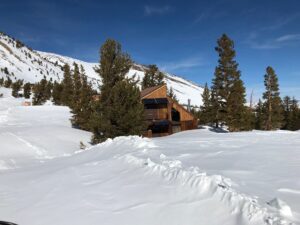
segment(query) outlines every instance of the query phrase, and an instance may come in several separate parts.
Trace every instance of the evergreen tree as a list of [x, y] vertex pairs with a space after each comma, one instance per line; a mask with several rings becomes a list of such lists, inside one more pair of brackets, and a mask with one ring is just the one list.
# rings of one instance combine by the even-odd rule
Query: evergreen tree
[[159, 85], [164, 84], [163, 78], [164, 80], [164, 74], [157, 69], [159, 68], [155, 65], [149, 65], [147, 71], [146, 69], [145, 75], [142, 82], [142, 89], [143, 89]]
[[244, 131], [249, 131], [255, 129], [256, 123], [256, 121], [255, 112], [252, 111], [254, 110], [250, 107], [245, 106], [243, 118], [242, 129]]
[[225, 121], [228, 126], [229, 131], [251, 130], [251, 113], [246, 107], [244, 104], [246, 103], [245, 96], [246, 98], [245, 92], [245, 88], [243, 83], [240, 79], [240, 75], [239, 75], [235, 78], [233, 78], [232, 83], [233, 84], [229, 86], [229, 94], [227, 102], [227, 117]]
[[289, 126], [288, 129], [293, 131], [298, 130], [300, 129], [300, 110], [298, 105], [298, 101], [293, 97], [291, 101], [290, 110], [291, 113]]
[[96, 103], [95, 103], [93, 116], [90, 124], [93, 131], [93, 143], [97, 143], [105, 140], [108, 138], [113, 138], [120, 135], [139, 135], [143, 128], [143, 105], [140, 100], [140, 92], [136, 85], [136, 83], [125, 78], [125, 77], [131, 66], [132, 62], [128, 54], [122, 52], [120, 44], [114, 40], [108, 39], [101, 48], [100, 54], [101, 54], [99, 69], [97, 71], [102, 79], [101, 94], [100, 100]]
[[80, 107], [78, 106], [80, 99], [80, 95], [82, 83], [82, 77], [79, 70], [79, 66], [75, 63], [74, 62], [73, 79], [73, 84], [74, 88], [73, 93], [73, 97], [72, 108]]
[[266, 68], [266, 73], [264, 77], [264, 83], [266, 90], [263, 94], [263, 99], [265, 100], [264, 105], [264, 129], [267, 130], [271, 130], [276, 129], [281, 127], [283, 118], [282, 115], [282, 110], [281, 99], [279, 95], [279, 90], [278, 79], [276, 74], [272, 67], [270, 67], [270, 66]]
[[283, 99], [282, 103], [283, 105], [283, 114], [284, 120], [282, 129], [288, 130], [291, 129], [292, 123], [292, 121], [291, 102], [292, 104], [291, 99], [289, 96], [285, 96]]
[[23, 81], [21, 80], [17, 80], [16, 82], [12, 83], [12, 96], [16, 98], [17, 96], [18, 98], [18, 94], [22, 87], [23, 83]]
[[234, 44], [232, 40], [224, 33], [221, 38], [217, 42], [218, 46], [216, 48], [217, 53], [218, 51], [219, 58], [218, 62], [219, 64], [215, 69], [214, 77], [212, 81], [211, 94], [212, 116], [217, 128], [220, 122], [226, 122], [230, 131], [236, 131], [244, 129], [245, 125], [243, 116], [245, 115], [245, 88], [243, 83], [240, 77], [240, 72], [238, 69], [238, 63], [234, 59], [236, 54], [234, 48]]
[[23, 88], [24, 92], [24, 96], [26, 99], [30, 98], [31, 92], [31, 85], [28, 81], [27, 83], [25, 83]]
[[4, 77], [0, 78], [0, 86], [1, 88], [4, 84], [4, 78], [2, 78]]
[[174, 92], [172, 86], [169, 90], [168, 88], [168, 92], [167, 95], [176, 102], [178, 102], [178, 100], [176, 94]]
[[[93, 110], [92, 105], [93, 107], [93, 96], [95, 93], [92, 88], [92, 86], [87, 80], [83, 67], [81, 65], [81, 68], [78, 82], [77, 86], [79, 87], [80, 86], [79, 92], [77, 98], [76, 104], [73, 108], [73, 111], [72, 109], [73, 115], [71, 121], [73, 126], [78, 127], [81, 129], [86, 130], [90, 130], [90, 124], [89, 124]], [[76, 79], [73, 79], [76, 81], [77, 77]], [[76, 87], [76, 83], [75, 81], [75, 85]]]
[[8, 78], [4, 81], [4, 87], [6, 88], [10, 88], [12, 84], [12, 79], [11, 81], [10, 77], [6, 77]]
[[263, 104], [260, 98], [259, 101], [255, 109], [255, 129], [260, 130], [264, 129], [263, 128], [263, 121], [264, 109]]
[[62, 87], [63, 87], [61, 96], [61, 100], [62, 104], [67, 106], [71, 107], [73, 102], [74, 86], [72, 77], [70, 67], [68, 64], [65, 64], [63, 68], [64, 73], [64, 77], [62, 83]]
[[64, 104], [62, 102], [62, 98], [63, 84], [59, 83], [55, 81], [53, 85], [52, 98], [55, 105], [60, 105]]
[[204, 89], [204, 90], [201, 96], [202, 96], [202, 105], [200, 107], [200, 123], [203, 124], [207, 124], [211, 122], [212, 122], [212, 118], [211, 113], [212, 109], [211, 102], [211, 98], [210, 91], [206, 82]]
[[45, 88], [45, 97], [47, 100], [51, 98], [52, 94], [53, 85], [52, 80], [52, 79], [51, 77], [49, 81], [47, 81], [45, 75], [44, 78], [47, 82]]
[[41, 80], [41, 81], [35, 84], [33, 88], [34, 95], [32, 101], [33, 105], [41, 105], [43, 104], [49, 99], [46, 92], [47, 83], [48, 83], [45, 77]]

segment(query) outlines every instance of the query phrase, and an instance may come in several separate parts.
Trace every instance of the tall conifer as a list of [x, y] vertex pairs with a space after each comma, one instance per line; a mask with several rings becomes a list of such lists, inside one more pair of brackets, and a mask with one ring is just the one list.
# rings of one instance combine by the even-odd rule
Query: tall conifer
[[62, 91], [61, 100], [64, 105], [68, 106], [72, 106], [73, 101], [74, 87], [73, 80], [72, 78], [70, 66], [67, 64], [65, 64], [63, 68], [64, 73], [64, 77], [62, 83]]
[[24, 92], [24, 97], [28, 99], [29, 97], [30, 99], [31, 93], [31, 85], [28, 81], [27, 83], [25, 83], [23, 88]]
[[264, 129], [263, 128], [263, 118], [264, 112], [263, 103], [260, 98], [256, 106], [255, 111], [255, 129], [260, 130]]
[[136, 86], [136, 83], [125, 78], [125, 76], [129, 70], [132, 64], [132, 62], [128, 54], [122, 52], [120, 44], [114, 40], [108, 39], [101, 48], [100, 53], [100, 63], [99, 68], [97, 71], [102, 79], [101, 94], [100, 101], [95, 103], [94, 107], [94, 111], [91, 122], [91, 126], [93, 130], [93, 143], [97, 143], [105, 140], [108, 138], [113, 138], [120, 135], [136, 135], [140, 134], [142, 130], [143, 110], [143, 106], [140, 100], [140, 94], [139, 90]]
[[210, 91], [206, 82], [204, 89], [204, 90], [201, 96], [202, 96], [202, 104], [200, 108], [200, 123], [203, 124], [207, 124], [213, 121], [211, 117], [212, 117], [211, 113], [212, 109], [211, 102], [211, 96]]
[[266, 69], [266, 73], [264, 76], [264, 83], [266, 90], [263, 94], [263, 99], [265, 100], [264, 105], [264, 129], [266, 130], [270, 130], [277, 129], [281, 127], [283, 118], [282, 113], [282, 108], [280, 95], [279, 91], [279, 87], [277, 75], [272, 67], [268, 66]]
[[214, 77], [212, 81], [211, 93], [212, 115], [212, 119], [215, 123], [217, 128], [220, 122], [226, 122], [230, 131], [234, 131], [243, 130], [245, 126], [244, 122], [245, 108], [244, 104], [245, 102], [245, 88], [243, 83], [240, 77], [240, 72], [238, 69], [238, 63], [234, 59], [236, 55], [234, 48], [234, 44], [232, 40], [224, 33], [217, 42], [218, 46], [215, 48], [219, 56], [218, 65], [215, 69]]

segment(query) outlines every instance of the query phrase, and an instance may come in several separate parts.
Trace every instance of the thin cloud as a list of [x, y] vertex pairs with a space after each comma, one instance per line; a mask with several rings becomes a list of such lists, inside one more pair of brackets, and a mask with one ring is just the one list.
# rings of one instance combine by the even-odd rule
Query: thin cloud
[[145, 15], [149, 16], [154, 14], [158, 14], [160, 15], [165, 14], [170, 12], [172, 8], [169, 6], [168, 5], [164, 6], [156, 7], [158, 6], [151, 6], [147, 5], [145, 6], [144, 7], [144, 11]]
[[282, 36], [276, 39], [277, 42], [283, 42], [296, 41], [300, 40], [300, 34], [289, 34]]
[[159, 67], [164, 71], [168, 71], [173, 72], [178, 70], [194, 68], [195, 67], [199, 67], [205, 65], [205, 63], [202, 57], [192, 57], [194, 58], [190, 58], [183, 60], [182, 60], [175, 62], [170, 62], [162, 64]]
[[261, 30], [277, 30], [289, 24], [294, 21], [300, 17], [300, 14], [298, 13], [296, 13], [284, 18], [282, 18], [274, 23], [268, 26], [261, 28]]
[[194, 24], [202, 23], [203, 21], [212, 19], [215, 20], [217, 20], [225, 17], [229, 14], [225, 11], [219, 12], [212, 12], [206, 11], [208, 12], [203, 12], [199, 15], [198, 15], [194, 21]]
[[256, 33], [252, 33], [246, 41], [250, 46], [251, 48], [256, 49], [277, 49], [288, 46], [294, 45], [299, 43], [300, 41], [300, 34], [288, 34], [277, 37], [278, 38], [268, 39], [263, 41], [259, 41], [259, 35]]

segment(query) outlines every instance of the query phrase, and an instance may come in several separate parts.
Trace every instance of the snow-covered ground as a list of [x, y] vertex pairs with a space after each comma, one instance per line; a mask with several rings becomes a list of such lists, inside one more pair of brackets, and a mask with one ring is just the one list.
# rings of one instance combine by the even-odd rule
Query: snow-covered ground
[[10, 90], [1, 88], [0, 93], [4, 93], [4, 97], [0, 99], [0, 219], [14, 222], [24, 225], [76, 225], [89, 224], [118, 225], [123, 224], [136, 225], [201, 225], [226, 224], [230, 225], [261, 224], [300, 224], [300, 181], [299, 177], [300, 167], [300, 132], [264, 132], [258, 131], [238, 133], [216, 133], [207, 128], [180, 133], [167, 137], [151, 139], [136, 137], [120, 137], [95, 146], [89, 147], [85, 150], [80, 150], [79, 145], [80, 140], [88, 146], [90, 133], [71, 128], [69, 120], [70, 114], [68, 108], [55, 106], [38, 106], [30, 107], [20, 106], [23, 100], [10, 97]]

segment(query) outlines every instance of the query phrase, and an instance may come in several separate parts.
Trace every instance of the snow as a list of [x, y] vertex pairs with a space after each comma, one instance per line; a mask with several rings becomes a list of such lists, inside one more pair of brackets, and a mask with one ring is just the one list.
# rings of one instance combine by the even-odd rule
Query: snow
[[[72, 58], [66, 56], [62, 56], [57, 54], [31, 50], [25, 46], [20, 48], [16, 48], [16, 42], [11, 38], [0, 33], [0, 68], [4, 69], [7, 66], [9, 73], [15, 74], [11, 78], [13, 81], [17, 79], [22, 79], [26, 82], [34, 83], [40, 81], [45, 75], [48, 81], [51, 77], [53, 81], [62, 81], [63, 75], [62, 66], [67, 63], [72, 66], [74, 62], [83, 66], [89, 81], [91, 81], [95, 89], [98, 89], [101, 82], [99, 76], [94, 69], [100, 65], [97, 63], [91, 63]], [[172, 87], [178, 99], [181, 104], [188, 104], [188, 99], [191, 99], [191, 105], [199, 107], [202, 103], [201, 95], [204, 89], [198, 85], [177, 76], [165, 73], [165, 81], [169, 89]], [[131, 68], [127, 75], [129, 77], [136, 75], [136, 79], [142, 82], [145, 72], [145, 67], [135, 64], [134, 68]], [[5, 73], [0, 71], [0, 77], [8, 77]]]
[[[11, 89], [0, 88], [0, 93], [4, 93], [4, 97], [0, 98], [0, 219], [24, 225], [80, 225], [85, 224], [94, 225], [98, 224], [109, 225], [125, 224], [132, 225], [176, 224], [203, 225], [226, 224], [230, 225], [263, 224], [300, 224], [300, 184], [299, 180], [300, 162], [300, 132], [275, 131], [271, 132], [258, 131], [237, 133], [215, 132], [206, 127], [202, 129], [178, 133], [167, 137], [150, 139], [133, 136], [115, 138], [95, 146], [89, 146], [91, 134], [71, 127], [69, 119], [71, 115], [67, 107], [47, 105], [41, 106], [20, 106], [24, 99], [16, 99], [10, 96]], [[80, 140], [89, 147], [84, 150], [80, 149]]]
[[[0, 93], [4, 93], [4, 97], [0, 98], [0, 155], [0, 169], [10, 169], [23, 166], [23, 164], [30, 164], [37, 159], [40, 161], [47, 159], [64, 156], [72, 154], [80, 148], [80, 141], [87, 143], [90, 141], [91, 133], [82, 131], [72, 128], [69, 121], [71, 113], [68, 107], [51, 106], [49, 103], [44, 106], [22, 106], [22, 102], [26, 100], [22, 98], [17, 99], [10, 96], [11, 90], [4, 88], [0, 88]], [[65, 149], [63, 152], [61, 148]]]

